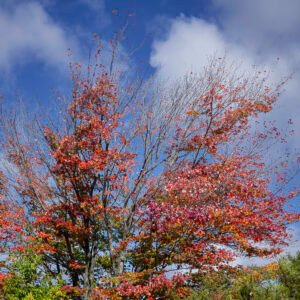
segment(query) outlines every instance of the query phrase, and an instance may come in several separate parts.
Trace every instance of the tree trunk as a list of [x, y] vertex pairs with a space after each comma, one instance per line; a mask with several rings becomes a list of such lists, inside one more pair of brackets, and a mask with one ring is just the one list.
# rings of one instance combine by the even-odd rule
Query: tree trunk
[[124, 253], [122, 252], [120, 253], [119, 253], [117, 257], [114, 258], [113, 263], [113, 268], [114, 276], [118, 276], [122, 274], [124, 271]]
[[89, 300], [92, 293], [93, 284], [94, 278], [94, 258], [92, 257], [89, 261], [85, 269], [85, 271], [83, 275], [83, 288], [86, 289], [86, 290], [83, 297], [84, 300]]

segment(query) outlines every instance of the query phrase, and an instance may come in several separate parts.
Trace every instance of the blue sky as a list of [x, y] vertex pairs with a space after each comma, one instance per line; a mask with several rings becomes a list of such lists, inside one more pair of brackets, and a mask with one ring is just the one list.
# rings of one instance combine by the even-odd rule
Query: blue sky
[[[201, 69], [209, 57], [215, 54], [222, 56], [225, 52], [229, 59], [243, 63], [245, 69], [254, 64], [260, 67], [273, 70], [273, 77], [277, 80], [298, 70], [300, 66], [300, 19], [298, 15], [300, 4], [298, 0], [156, 0], [149, 1], [143, 0], [35, 0], [1, 0], [0, 5], [0, 36], [1, 40], [0, 59], [0, 73], [1, 79], [0, 90], [3, 94], [22, 95], [27, 102], [36, 99], [48, 104], [51, 89], [64, 89], [68, 81], [67, 64], [69, 60], [66, 49], [71, 48], [75, 59], [83, 61], [87, 58], [87, 52], [90, 48], [93, 33], [98, 33], [105, 39], [109, 38], [115, 30], [121, 27], [127, 14], [131, 14], [126, 37], [122, 45], [125, 54], [129, 54], [135, 48], [141, 46], [135, 56], [135, 65], [157, 73], [166, 78], [175, 77], [183, 74], [191, 69], [196, 70]], [[289, 85], [288, 95], [284, 110], [279, 113], [288, 117], [290, 112], [297, 117], [295, 109], [299, 75], [296, 74]], [[111, 12], [117, 10], [117, 15]]]
[[[294, 74], [272, 115], [279, 125], [284, 127], [290, 117], [294, 120], [295, 134], [289, 141], [290, 148], [300, 148], [300, 73], [300, 20], [299, 16], [300, 0], [81, 0], [0, 0], [0, 94], [5, 95], [9, 106], [17, 103], [16, 99], [21, 97], [25, 106], [34, 113], [38, 101], [43, 108], [50, 108], [54, 90], [66, 91], [70, 88], [67, 51], [71, 47], [74, 59], [86, 62], [88, 52], [92, 44], [92, 33], [98, 33], [106, 42], [123, 24], [128, 13], [129, 25], [125, 39], [122, 43], [122, 51], [125, 57], [129, 57], [131, 52], [138, 47], [134, 57], [127, 58], [128, 68], [135, 68], [154, 73], [164, 79], [172, 79], [182, 75], [189, 71], [200, 71], [207, 62], [208, 58], [214, 55], [222, 56], [226, 54], [228, 59], [240, 65], [245, 72], [254, 65], [263, 70], [270, 70], [270, 81], [277, 82], [285, 76]], [[300, 242], [292, 242], [292, 251], [300, 247]], [[300, 237], [299, 228], [295, 235]]]

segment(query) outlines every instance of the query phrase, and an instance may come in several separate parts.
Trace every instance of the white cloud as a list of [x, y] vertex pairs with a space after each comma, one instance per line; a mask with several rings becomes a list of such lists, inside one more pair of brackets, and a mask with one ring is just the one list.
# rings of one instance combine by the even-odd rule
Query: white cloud
[[76, 53], [78, 48], [75, 40], [69, 37], [63, 29], [53, 21], [42, 6], [36, 2], [30, 2], [20, 3], [12, 2], [14, 5], [0, 5], [0, 38], [1, 42], [0, 53], [0, 69], [10, 69], [16, 64], [24, 63], [29, 60], [36, 59], [48, 64], [63, 67], [67, 64], [67, 52], [69, 47]]
[[202, 68], [207, 65], [209, 59], [215, 56], [222, 56], [227, 55], [230, 60], [240, 60], [241, 62], [250, 59], [246, 49], [241, 48], [234, 44], [228, 41], [224, 35], [215, 24], [209, 23], [204, 20], [195, 18], [188, 18], [181, 16], [172, 21], [166, 40], [155, 40], [153, 44], [153, 51], [150, 60], [150, 64], [158, 70], [160, 76], [164, 78], [173, 78], [183, 75], [189, 71], [201, 71]]
[[286, 49], [296, 42], [296, 37], [300, 37], [300, 17], [299, 19], [300, 3], [298, 0], [253, 0], [249, 1], [231, 0], [224, 1], [220, 0], [213, 0], [214, 7], [219, 13], [218, 15], [220, 23], [224, 26], [226, 34], [232, 38], [235, 38], [237, 42], [241, 42], [249, 47], [257, 49], [258, 45], [263, 49], [268, 49], [268, 51], [282, 49]]
[[79, 2], [80, 2], [87, 5], [91, 9], [97, 11], [102, 11], [100, 12], [104, 11], [105, 7], [105, 1], [103, 0], [79, 0]]
[[229, 61], [233, 61], [240, 65], [242, 70], [246, 70], [255, 64], [258, 68], [272, 70], [271, 77], [272, 82], [279, 82], [284, 77], [296, 72], [288, 84], [279, 104], [272, 114], [272, 118], [276, 119], [285, 124], [290, 117], [294, 120], [295, 128], [295, 136], [291, 144], [300, 147], [300, 120], [298, 116], [300, 112], [299, 86], [300, 76], [296, 71], [300, 71], [300, 19], [298, 15], [300, 4], [299, 0], [256, 0], [250, 1], [230, 0], [226, 1], [218, 0], [211, 0], [219, 23], [212, 23], [205, 20], [193, 17], [188, 18], [183, 16], [168, 21], [169, 29], [163, 38], [157, 39], [153, 42], [150, 64], [157, 69], [157, 74], [165, 79], [175, 78], [191, 71], [200, 71], [207, 63], [209, 57], [226, 55]]
[[179, 75], [184, 75], [187, 71], [198, 69], [205, 65], [209, 56], [216, 52], [220, 55], [224, 55], [225, 47], [225, 41], [215, 25], [211, 24], [199, 19], [194, 18], [188, 19], [184, 17], [180, 17], [173, 21], [166, 40], [156, 40], [153, 45], [153, 51], [150, 62], [153, 67], [157, 68], [160, 73], [163, 77], [176, 77]]
[[[249, 58], [253, 61], [268, 68], [273, 68], [272, 76], [274, 81], [279, 82], [282, 77], [294, 73], [293, 77], [286, 87], [286, 91], [271, 117], [280, 121], [292, 118], [295, 125], [295, 136], [291, 142], [291, 146], [300, 147], [300, 121], [299, 117], [300, 109], [299, 89], [300, 73], [300, 20], [299, 16], [300, 6], [300, 1], [296, 0], [254, 0], [250, 1], [230, 0], [226, 1], [218, 0], [213, 0], [214, 7], [219, 12], [218, 19], [223, 28], [223, 35], [227, 41], [233, 42], [241, 49], [247, 49]], [[279, 62], [275, 67], [273, 63], [277, 57], [281, 58]]]
[[274, 258], [259, 258], [255, 257], [251, 258], [247, 257], [239, 257], [231, 264], [234, 265], [247, 265], [245, 266], [255, 265], [260, 266], [265, 265], [271, 262], [276, 261], [281, 257], [288, 254], [295, 255], [300, 248], [300, 230], [299, 226], [290, 226], [289, 231], [290, 229], [290, 233], [292, 236], [290, 244], [286, 247], [280, 255]]

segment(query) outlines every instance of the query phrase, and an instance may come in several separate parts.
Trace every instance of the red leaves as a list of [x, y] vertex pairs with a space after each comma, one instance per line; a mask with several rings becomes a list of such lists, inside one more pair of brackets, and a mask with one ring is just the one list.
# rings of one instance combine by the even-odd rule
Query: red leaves
[[68, 296], [73, 296], [77, 297], [84, 294], [85, 291], [86, 290], [79, 287], [76, 287], [68, 285], [66, 285], [61, 288], [61, 291], [65, 292]]
[[[56, 163], [53, 167], [53, 171], [57, 174], [69, 178], [69, 173], [82, 173], [92, 177], [95, 172], [106, 170], [109, 166], [116, 165], [119, 171], [120, 178], [130, 166], [133, 155], [130, 153], [121, 153], [113, 147], [107, 146], [114, 141], [117, 135], [124, 144], [125, 143], [124, 136], [116, 131], [119, 122], [120, 114], [115, 112], [115, 108], [118, 103], [115, 92], [115, 87], [104, 73], [97, 79], [96, 84], [83, 81], [76, 90], [73, 102], [69, 109], [72, 116], [79, 123], [72, 134], [66, 135], [59, 139], [53, 136], [53, 134], [47, 129], [45, 133], [47, 139], [51, 141], [50, 146], [54, 149], [52, 140], [54, 139], [57, 146], [51, 155], [55, 158]], [[75, 182], [79, 177], [75, 176], [74, 178]]]
[[10, 279], [9, 278], [13, 275], [12, 274], [6, 273], [0, 273], [0, 289], [2, 289], [5, 285], [6, 281]]
[[69, 267], [76, 270], [77, 269], [84, 269], [86, 266], [79, 263], [74, 260], [70, 260], [68, 266], [69, 264]]
[[197, 116], [200, 114], [194, 110], [190, 110], [186, 112], [187, 115], [192, 116]]
[[[204, 90], [185, 106], [178, 106], [177, 99], [171, 99], [164, 110], [164, 102], [156, 102], [154, 89], [140, 101], [130, 95], [122, 94], [136, 91], [135, 87], [123, 88], [123, 82], [118, 88], [114, 81], [117, 76], [105, 72], [104, 67], [100, 65], [100, 74], [84, 80], [79, 73], [73, 74], [74, 86], [71, 103], [67, 112], [65, 131], [39, 126], [44, 129], [42, 140], [32, 143], [22, 143], [21, 135], [13, 128], [8, 139], [8, 157], [18, 172], [17, 179], [10, 187], [22, 201], [16, 202], [2, 201], [0, 205], [0, 236], [3, 247], [7, 241], [15, 246], [14, 250], [22, 252], [29, 246], [37, 253], [44, 254], [45, 263], [58, 273], [65, 274], [68, 282], [74, 286], [66, 285], [63, 290], [74, 297], [86, 293], [91, 293], [97, 279], [101, 279], [98, 287], [93, 290], [95, 299], [171, 299], [173, 294], [183, 298], [188, 295], [190, 285], [195, 285], [193, 273], [205, 273], [217, 268], [222, 268], [240, 252], [250, 255], [264, 256], [278, 253], [280, 247], [287, 242], [286, 224], [299, 219], [299, 214], [285, 211], [285, 205], [294, 195], [274, 195], [271, 190], [270, 175], [260, 157], [244, 150], [241, 143], [256, 147], [271, 137], [275, 141], [283, 138], [275, 126], [263, 133], [254, 133], [254, 141], [249, 138], [251, 121], [261, 113], [269, 112], [276, 98], [270, 89], [262, 90], [245, 82], [236, 84], [226, 80], [218, 82], [219, 78], [207, 78], [207, 86], [201, 81]], [[29, 235], [22, 244], [14, 239], [27, 231]], [[287, 182], [280, 170], [276, 171], [278, 181]], [[166, 275], [175, 271], [180, 273], [174, 276]], [[76, 71], [80, 69], [80, 65], [73, 65]], [[185, 271], [192, 276], [184, 276]]]
[[[160, 196], [155, 201], [151, 201], [141, 213], [141, 234], [137, 237], [142, 251], [142, 247], [148, 247], [146, 252], [153, 251], [152, 245], [156, 244], [156, 255], [162, 260], [166, 260], [172, 257], [172, 264], [188, 264], [198, 270], [220, 265], [234, 259], [236, 253], [229, 251], [227, 246], [251, 255], [264, 256], [278, 253], [278, 245], [285, 245], [286, 240], [285, 227], [286, 222], [292, 222], [299, 217], [299, 214], [289, 214], [284, 211], [284, 205], [291, 197], [275, 197], [268, 188], [268, 178], [264, 179], [257, 175], [263, 165], [256, 162], [257, 157], [235, 156], [219, 162], [209, 163], [195, 166], [189, 163], [184, 164], [176, 171], [166, 173], [164, 181], [164, 188], [159, 192]], [[267, 247], [257, 244], [262, 241], [266, 243]], [[221, 248], [216, 248], [212, 245], [219, 245]], [[137, 257], [142, 258], [136, 252]], [[169, 249], [174, 249], [171, 253]]]
[[[185, 287], [188, 276], [183, 274], [176, 274], [169, 278], [164, 274], [159, 274], [154, 276], [147, 280], [143, 280], [144, 273], [128, 273], [116, 279], [120, 282], [116, 288], [103, 288], [99, 287], [94, 291], [96, 298], [99, 294], [101, 300], [107, 297], [111, 299], [121, 299], [124, 297], [128, 297], [131, 299], [135, 299], [137, 300], [143, 298], [150, 300], [159, 297], [168, 298], [168, 296], [175, 295], [180, 298], [183, 298], [189, 295], [189, 290]], [[139, 282], [143, 282], [142, 284]]]
[[[178, 128], [177, 132], [178, 134], [176, 138], [181, 143], [180, 150], [192, 152], [197, 151], [200, 153], [207, 152], [212, 155], [216, 155], [225, 143], [236, 138], [237, 135], [245, 133], [249, 128], [249, 121], [258, 116], [258, 113], [265, 113], [270, 111], [276, 98], [269, 89], [265, 90], [260, 95], [256, 95], [256, 98], [246, 97], [247, 85], [242, 84], [233, 88], [227, 87], [223, 84], [215, 83], [207, 92], [198, 99], [196, 99], [192, 102], [192, 106], [187, 109], [186, 114], [192, 125], [187, 132], [185, 128]], [[184, 125], [186, 120], [182, 119], [181, 121]]]
[[24, 232], [24, 227], [26, 223], [25, 214], [23, 208], [18, 205], [18, 203], [13, 203], [7, 200], [0, 196], [0, 251], [3, 252], [8, 245], [12, 249], [12, 245], [18, 246], [23, 243], [23, 239], [26, 235], [25, 230]]

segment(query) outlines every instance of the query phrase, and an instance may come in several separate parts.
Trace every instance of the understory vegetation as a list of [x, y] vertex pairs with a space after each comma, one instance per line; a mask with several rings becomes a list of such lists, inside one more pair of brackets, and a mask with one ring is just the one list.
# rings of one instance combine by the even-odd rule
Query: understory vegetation
[[[275, 262], [259, 267], [248, 267], [228, 268], [227, 270], [217, 271], [197, 277], [197, 287], [194, 289], [186, 290], [186, 295], [177, 295], [172, 291], [166, 296], [162, 298], [151, 298], [154, 299], [171, 299], [175, 300], [179, 299], [194, 300], [219, 300], [223, 299], [234, 300], [262, 299], [271, 300], [300, 299], [300, 251], [294, 256], [288, 255]], [[80, 293], [77, 289], [66, 286], [66, 282], [61, 278], [55, 281], [50, 276], [46, 276], [40, 272], [42, 261], [42, 256], [31, 253], [19, 255], [11, 255], [10, 273], [5, 276], [2, 275], [0, 283], [1, 291], [0, 293], [1, 299], [14, 300], [20, 299], [33, 300], [45, 300], [76, 299]], [[119, 299], [150, 299], [150, 297], [146, 298], [129, 298], [124, 297]]]

